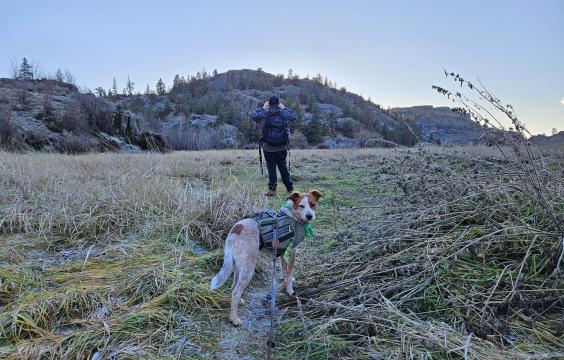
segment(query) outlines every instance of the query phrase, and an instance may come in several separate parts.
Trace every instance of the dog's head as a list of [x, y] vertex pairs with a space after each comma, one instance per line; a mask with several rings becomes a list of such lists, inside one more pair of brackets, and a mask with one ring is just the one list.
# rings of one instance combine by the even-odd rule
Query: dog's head
[[296, 219], [303, 222], [309, 222], [315, 219], [315, 213], [317, 208], [317, 204], [322, 196], [320, 192], [316, 190], [312, 190], [307, 193], [303, 193], [295, 191], [290, 194], [288, 198], [288, 202], [291, 206], [292, 212]]

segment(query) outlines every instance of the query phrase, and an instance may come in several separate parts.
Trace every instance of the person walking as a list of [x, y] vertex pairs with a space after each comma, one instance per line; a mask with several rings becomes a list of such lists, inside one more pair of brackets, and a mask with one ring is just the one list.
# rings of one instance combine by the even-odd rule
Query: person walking
[[295, 120], [296, 116], [294, 112], [283, 105], [277, 95], [273, 95], [267, 100], [262, 107], [249, 114], [255, 122], [261, 122], [262, 133], [262, 137], [259, 144], [263, 150], [268, 172], [269, 179], [267, 192], [264, 194], [267, 196], [276, 196], [277, 182], [277, 177], [276, 168], [280, 173], [281, 179], [286, 188], [289, 193], [293, 191], [293, 184], [291, 180], [286, 161], [288, 156], [289, 136], [288, 123]]

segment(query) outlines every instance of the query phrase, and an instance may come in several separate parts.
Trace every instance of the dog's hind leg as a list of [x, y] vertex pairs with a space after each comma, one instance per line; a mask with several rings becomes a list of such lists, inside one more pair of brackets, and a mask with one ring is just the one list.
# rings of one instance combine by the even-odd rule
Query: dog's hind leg
[[[236, 267], [235, 265], [234, 275], [231, 290], [233, 291], [237, 286], [237, 285], [239, 278], [239, 270], [238, 272]], [[243, 298], [241, 296], [240, 300], [240, 304], [244, 304], [245, 303]]]
[[256, 260], [251, 264], [245, 264], [247, 268], [235, 271], [236, 277], [234, 280], [234, 284], [232, 292], [231, 303], [231, 308], [230, 319], [231, 323], [235, 326], [239, 326], [242, 322], [238, 315], [238, 306], [242, 301], [241, 297], [243, 292], [250, 282], [252, 278], [256, 264]]
[[230, 320], [234, 326], [239, 326], [242, 322], [237, 313], [239, 304], [241, 300], [241, 295], [251, 280], [255, 270], [259, 247], [259, 240], [258, 225], [253, 219], [245, 219], [238, 222], [242, 226], [234, 231], [238, 235], [233, 237], [233, 247], [232, 251], [233, 257], [233, 264], [236, 274], [236, 279], [234, 279], [231, 302]]

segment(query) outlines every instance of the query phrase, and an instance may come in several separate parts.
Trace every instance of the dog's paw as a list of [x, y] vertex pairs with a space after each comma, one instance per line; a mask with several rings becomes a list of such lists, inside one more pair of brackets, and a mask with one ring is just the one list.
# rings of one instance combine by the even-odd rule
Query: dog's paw
[[234, 327], [238, 327], [242, 324], [242, 320], [237, 317], [238, 318], [233, 319], [232, 317], [230, 320], [230, 321]]
[[287, 286], [285, 290], [286, 290], [286, 294], [290, 296], [295, 296], [295, 292], [291, 286]]

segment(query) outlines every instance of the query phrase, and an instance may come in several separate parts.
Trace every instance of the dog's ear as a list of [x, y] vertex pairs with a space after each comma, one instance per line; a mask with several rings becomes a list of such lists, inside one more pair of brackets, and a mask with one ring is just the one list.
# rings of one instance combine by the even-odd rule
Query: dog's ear
[[315, 190], [311, 190], [310, 193], [312, 195], [316, 198], [316, 201], [320, 201], [319, 200], [322, 196], [322, 195], [319, 191]]
[[301, 195], [300, 192], [296, 191], [294, 191], [289, 195], [288, 200], [292, 200], [295, 204], [296, 203]]

